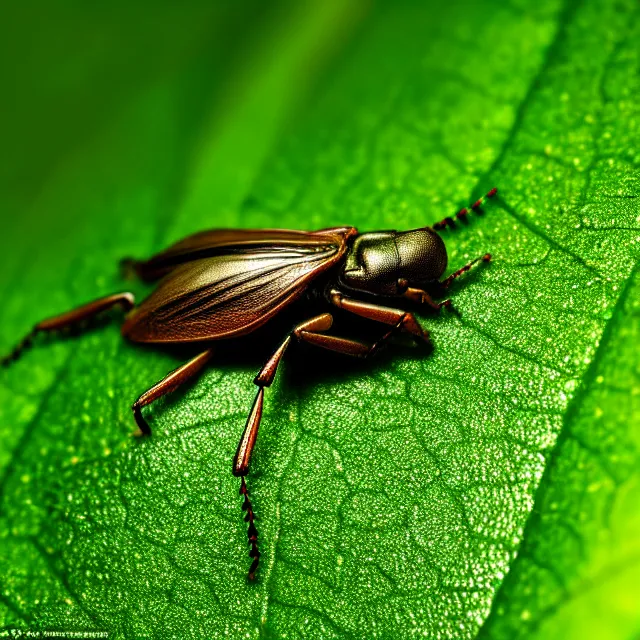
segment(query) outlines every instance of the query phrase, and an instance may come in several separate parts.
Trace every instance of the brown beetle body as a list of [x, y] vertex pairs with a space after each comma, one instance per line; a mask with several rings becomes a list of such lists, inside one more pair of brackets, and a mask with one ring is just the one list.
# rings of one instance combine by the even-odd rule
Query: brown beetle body
[[[213, 230], [192, 235], [145, 261], [125, 261], [145, 281], [159, 280], [155, 290], [136, 307], [133, 294], [126, 292], [103, 297], [61, 315], [41, 321], [2, 363], [7, 364], [16, 359], [37, 333], [54, 331], [78, 324], [118, 304], [128, 312], [121, 331], [128, 340], [146, 343], [206, 343], [243, 336], [261, 327], [306, 292], [314, 289], [331, 306], [382, 324], [384, 331], [373, 344], [328, 333], [334, 321], [331, 312], [322, 313], [296, 325], [269, 358], [254, 380], [258, 390], [233, 461], [233, 474], [240, 477], [252, 562], [248, 577], [253, 579], [260, 560], [254, 516], [245, 481], [262, 414], [264, 390], [272, 384], [284, 353], [294, 340], [355, 357], [370, 357], [397, 332], [405, 332], [418, 341], [429, 342], [429, 333], [422, 328], [413, 313], [395, 305], [397, 300], [423, 305], [435, 312], [451, 305], [449, 299], [436, 304], [431, 295], [442, 295], [452, 281], [481, 260], [489, 261], [489, 254], [472, 261], [440, 281], [447, 265], [446, 247], [436, 231], [455, 225], [450, 217], [432, 226], [403, 232], [387, 231], [360, 234], [351, 226], [310, 232], [287, 230]], [[141, 409], [200, 373], [214, 355], [210, 346], [147, 390], [131, 405], [135, 419], [143, 435], [152, 433]], [[456, 217], [464, 221], [469, 210], [463, 208]], [[484, 199], [479, 199], [470, 209], [478, 210]], [[495, 188], [486, 197], [495, 196]]]

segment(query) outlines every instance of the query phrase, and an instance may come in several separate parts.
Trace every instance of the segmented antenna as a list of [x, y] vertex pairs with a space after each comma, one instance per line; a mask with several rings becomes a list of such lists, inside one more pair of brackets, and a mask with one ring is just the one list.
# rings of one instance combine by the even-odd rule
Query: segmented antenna
[[255, 574], [258, 568], [260, 555], [257, 542], [258, 534], [255, 524], [255, 515], [249, 497], [244, 475], [241, 479], [240, 495], [244, 496], [244, 501], [242, 506], [242, 510], [247, 512], [244, 519], [248, 524], [248, 543], [251, 547], [249, 551], [249, 557], [253, 559], [248, 574], [248, 579], [252, 582], [255, 578]]
[[448, 217], [439, 222], [435, 223], [432, 228], [437, 231], [445, 229], [446, 227], [455, 228], [455, 220], [465, 221], [471, 210], [472, 211], [479, 213], [483, 204], [485, 203], [487, 199], [494, 197], [497, 193], [497, 188], [494, 187], [484, 196], [479, 199], [467, 208], [463, 208], [453, 217]]

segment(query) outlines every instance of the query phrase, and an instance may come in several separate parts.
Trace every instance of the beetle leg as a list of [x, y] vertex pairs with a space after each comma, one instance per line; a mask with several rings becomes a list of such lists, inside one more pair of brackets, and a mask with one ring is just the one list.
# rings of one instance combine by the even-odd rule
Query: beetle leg
[[98, 299], [59, 315], [41, 321], [35, 325], [29, 334], [13, 349], [11, 353], [0, 360], [0, 364], [7, 366], [18, 358], [24, 350], [31, 346], [34, 337], [38, 334], [58, 331], [81, 323], [119, 304], [126, 311], [132, 310], [135, 303], [133, 293], [123, 292]]
[[452, 281], [471, 269], [475, 265], [481, 262], [489, 262], [491, 259], [491, 254], [488, 253], [471, 261], [453, 273], [445, 279], [440, 283], [441, 287], [448, 288]]
[[327, 331], [331, 327], [333, 320], [331, 314], [325, 313], [297, 325], [267, 361], [253, 381], [258, 387], [258, 391], [248, 418], [234, 458], [233, 467], [233, 474], [237, 476], [244, 476], [248, 473], [250, 460], [261, 419], [264, 393], [264, 388], [271, 386], [276, 374], [278, 366], [293, 337], [298, 337], [303, 331], [316, 332]]
[[241, 477], [240, 495], [244, 496], [242, 508], [246, 513], [245, 519], [248, 523], [248, 542], [251, 546], [249, 556], [253, 559], [248, 574], [249, 579], [253, 580], [259, 564], [260, 555], [257, 542], [258, 534], [255, 524], [255, 516], [249, 496], [245, 478], [249, 471], [250, 460], [256, 441], [262, 415], [264, 392], [264, 388], [270, 386], [274, 379], [280, 362], [293, 337], [299, 337], [304, 332], [319, 332], [327, 330], [331, 327], [333, 320], [331, 314], [325, 313], [297, 325], [281, 344], [267, 361], [254, 380], [258, 390], [235, 454], [232, 471], [234, 475]]
[[213, 349], [208, 349], [186, 363], [171, 372], [160, 381], [145, 392], [133, 403], [132, 408], [135, 420], [143, 435], [151, 435], [151, 430], [148, 424], [142, 415], [141, 409], [161, 397], [172, 392], [199, 373], [211, 358], [213, 354]]
[[440, 311], [444, 307], [449, 308], [451, 305], [451, 300], [447, 299], [440, 303], [436, 303], [427, 292], [421, 289], [413, 288], [408, 288], [402, 296], [413, 302], [420, 304], [425, 304], [435, 311]]
[[343, 354], [358, 357], [365, 357], [372, 354], [377, 348], [384, 338], [374, 344], [368, 344], [362, 341], [317, 333], [310, 331], [301, 331], [298, 337], [298, 339], [312, 345]]
[[[409, 287], [402, 296], [414, 302], [420, 304], [425, 304], [436, 311], [440, 311], [442, 307], [451, 308], [451, 300], [447, 299], [440, 303], [436, 303], [426, 291], [419, 289]], [[447, 289], [453, 280], [470, 270], [472, 267], [480, 262], [487, 262], [491, 260], [491, 254], [486, 254], [471, 261], [453, 273], [439, 284], [442, 289]]]
[[256, 440], [262, 414], [264, 395], [264, 388], [271, 385], [275, 377], [280, 362], [293, 337], [313, 345], [348, 355], [359, 357], [365, 357], [374, 353], [381, 344], [397, 329], [396, 325], [374, 344], [368, 344], [359, 341], [323, 334], [332, 326], [333, 318], [328, 312], [297, 325], [268, 360], [254, 380], [258, 390], [234, 458], [233, 467], [233, 474], [241, 477], [240, 495], [244, 496], [242, 508], [246, 512], [245, 519], [248, 524], [248, 540], [250, 547], [249, 556], [253, 559], [248, 574], [249, 579], [253, 580], [259, 564], [258, 533], [255, 523], [255, 515], [249, 496], [245, 477], [248, 473], [251, 456]]
[[362, 301], [346, 297], [338, 290], [332, 290], [330, 293], [330, 299], [331, 303], [340, 308], [360, 316], [379, 322], [390, 325], [394, 327], [387, 337], [397, 330], [402, 330], [412, 335], [418, 340], [430, 343], [429, 333], [421, 327], [413, 313], [393, 308]]

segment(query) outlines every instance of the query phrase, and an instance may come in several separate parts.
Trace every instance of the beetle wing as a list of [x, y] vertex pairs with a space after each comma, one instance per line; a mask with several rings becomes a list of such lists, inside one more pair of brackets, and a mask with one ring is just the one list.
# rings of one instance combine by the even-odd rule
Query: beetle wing
[[[150, 296], [131, 312], [122, 328], [123, 334], [136, 342], [187, 342], [232, 337], [249, 333], [266, 322], [283, 307], [302, 294], [312, 279], [338, 262], [346, 250], [348, 237], [356, 233], [354, 228], [304, 233], [304, 242], [294, 244], [269, 237], [268, 241], [241, 246], [236, 243], [208, 257], [195, 258], [173, 267]], [[305, 232], [282, 232], [300, 234]]]
[[196, 233], [178, 242], [147, 260], [134, 263], [139, 276], [145, 280], [152, 281], [162, 277], [181, 264], [208, 257], [255, 250], [263, 250], [268, 247], [279, 248], [286, 247], [297, 248], [326, 244], [328, 235], [340, 244], [342, 235], [352, 233], [352, 228], [337, 228], [314, 232], [274, 229], [216, 229]]

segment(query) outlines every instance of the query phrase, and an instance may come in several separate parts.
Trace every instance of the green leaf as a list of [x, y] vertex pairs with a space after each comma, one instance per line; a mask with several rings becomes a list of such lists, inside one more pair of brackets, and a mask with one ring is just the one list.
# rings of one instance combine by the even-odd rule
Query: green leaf
[[548, 462], [536, 499], [536, 507], [528, 520], [519, 554], [493, 603], [493, 609], [480, 636], [487, 638], [609, 638], [632, 637], [638, 628], [638, 568], [640, 561], [640, 432], [640, 372], [637, 361], [637, 346], [640, 333], [640, 278], [637, 267], [625, 284], [592, 363], [566, 413], [562, 430]]
[[34, 23], [18, 7], [2, 45], [12, 60], [23, 55], [30, 73], [0, 79], [12, 88], [6, 140], [11, 163], [0, 166], [1, 207], [11, 213], [0, 242], [3, 270], [0, 346], [4, 352], [38, 319], [132, 284], [119, 278], [116, 263], [124, 255], [147, 256], [192, 231], [215, 226], [316, 228], [349, 224], [364, 230], [430, 225], [497, 185], [500, 197], [464, 228], [444, 233], [452, 268], [490, 250], [495, 260], [451, 288], [457, 313], [422, 317], [437, 347], [431, 355], [398, 347], [365, 367], [326, 357], [317, 371], [312, 350], [304, 354], [305, 370], [287, 364], [270, 391], [249, 481], [259, 521], [263, 555], [257, 584], [247, 584], [246, 530], [230, 465], [255, 389], [251, 381], [262, 362], [249, 354], [222, 357], [194, 384], [149, 409], [153, 438], [132, 439], [131, 401], [191, 353], [148, 349], [122, 341], [115, 323], [69, 339], [40, 342], [1, 377], [0, 411], [0, 625], [7, 627], [109, 630], [115, 637], [464, 637], [631, 637], [640, 630], [638, 566], [640, 454], [638, 265], [640, 230], [638, 6], [632, 1], [505, 3], [483, 0], [444, 8], [408, 2], [387, 7], [329, 2], [306, 8], [290, 2], [267, 9], [248, 3], [239, 10], [153, 7], [154, 21], [143, 10], [70, 8], [60, 17], [41, 14], [35, 30], [43, 49], [23, 50]]

